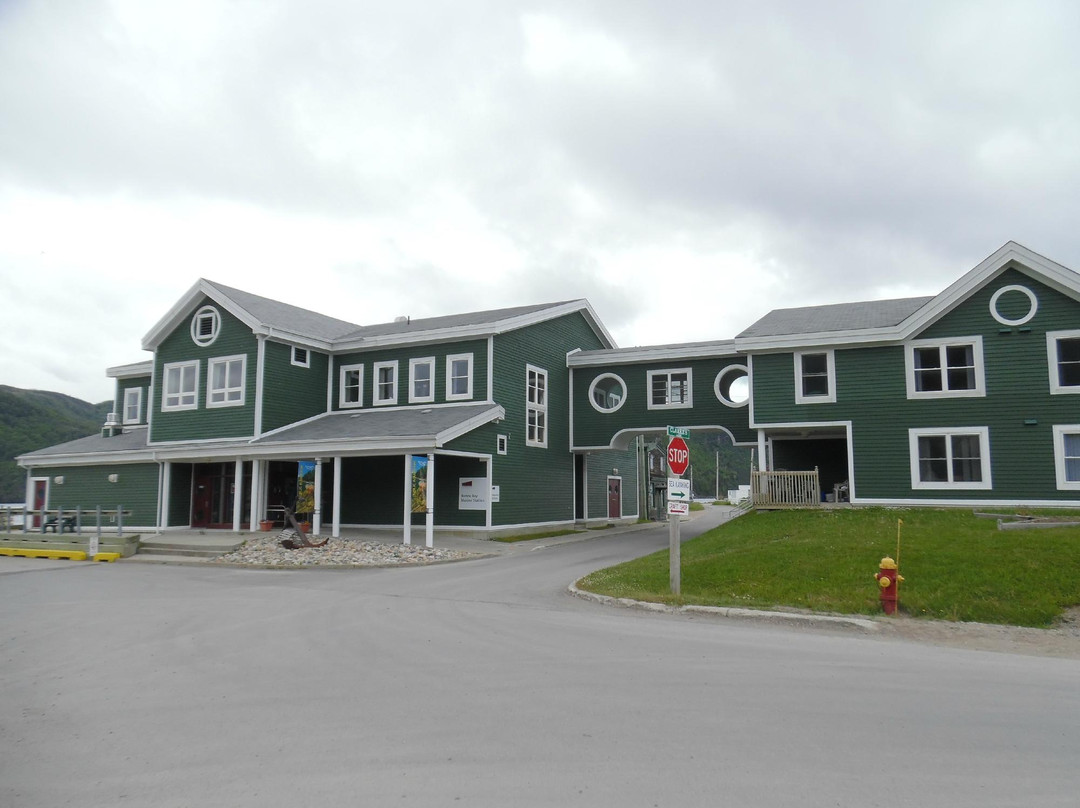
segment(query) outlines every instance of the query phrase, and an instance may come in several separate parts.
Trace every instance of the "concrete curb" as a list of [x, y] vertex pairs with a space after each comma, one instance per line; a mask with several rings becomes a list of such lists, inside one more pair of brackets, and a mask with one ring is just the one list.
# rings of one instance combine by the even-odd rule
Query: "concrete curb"
[[679, 606], [599, 595], [578, 588], [575, 583], [568, 585], [568, 592], [575, 597], [610, 606], [673, 614], [696, 614], [728, 618], [762, 620], [769, 622], [796, 625], [855, 629], [863, 631], [876, 631], [880, 629], [880, 624], [873, 620], [865, 618], [792, 612], [756, 610], [734, 607], [717, 607], [693, 605]]

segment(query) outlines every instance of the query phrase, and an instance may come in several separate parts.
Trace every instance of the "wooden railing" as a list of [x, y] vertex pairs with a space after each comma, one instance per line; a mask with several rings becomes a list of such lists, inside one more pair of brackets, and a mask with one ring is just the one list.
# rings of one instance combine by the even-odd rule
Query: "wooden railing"
[[755, 508], [766, 509], [816, 508], [821, 506], [821, 493], [818, 469], [811, 471], [751, 471], [751, 498]]

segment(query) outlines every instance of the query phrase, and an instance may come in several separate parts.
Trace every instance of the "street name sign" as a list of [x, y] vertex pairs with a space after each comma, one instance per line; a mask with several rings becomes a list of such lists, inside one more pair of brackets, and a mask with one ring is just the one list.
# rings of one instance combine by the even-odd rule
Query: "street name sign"
[[689, 438], [690, 434], [689, 428], [672, 426], [667, 427], [668, 436], [670, 437]]

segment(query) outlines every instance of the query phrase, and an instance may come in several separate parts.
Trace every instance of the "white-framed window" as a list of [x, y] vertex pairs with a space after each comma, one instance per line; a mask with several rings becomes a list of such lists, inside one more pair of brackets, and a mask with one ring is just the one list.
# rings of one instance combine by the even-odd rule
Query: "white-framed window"
[[749, 371], [745, 364], [730, 365], [719, 372], [714, 380], [714, 393], [718, 400], [725, 405], [734, 408], [748, 406], [750, 394]]
[[526, 403], [526, 445], [530, 446], [547, 447], [548, 431], [547, 419], [548, 409], [548, 374], [546, 370], [530, 365], [526, 365], [526, 386], [527, 390]]
[[497, 437], [497, 455], [507, 455], [508, 451], [508, 436], [500, 433]]
[[949, 427], [945, 428], [917, 428], [909, 430], [912, 489], [978, 489], [987, 490], [992, 488], [990, 462], [989, 427]]
[[168, 411], [197, 409], [198, 378], [199, 374], [199, 361], [193, 361], [165, 364], [163, 370], [164, 382], [162, 388], [162, 411]]
[[339, 408], [356, 408], [362, 406], [362, 397], [364, 368], [363, 364], [341, 365], [339, 372]]
[[1058, 490], [1080, 491], [1080, 424], [1072, 425], [1054, 425], [1053, 430], [1057, 486]]
[[397, 361], [374, 362], [373, 371], [373, 392], [372, 396], [373, 404], [377, 406], [393, 405], [397, 403], [397, 385], [398, 365]]
[[446, 400], [467, 400], [473, 398], [473, 388], [472, 384], [473, 372], [473, 353], [450, 355], [446, 356]]
[[905, 345], [905, 356], [908, 398], [981, 397], [985, 395], [982, 340], [981, 336], [953, 339], [916, 340]]
[[306, 348], [296, 346], [292, 346], [291, 353], [291, 364], [295, 366], [307, 368], [310, 367], [310, 351]]
[[794, 352], [795, 380], [795, 400], [797, 404], [820, 403], [831, 403], [836, 401], [834, 350], [818, 351]]
[[207, 305], [200, 308], [192, 318], [190, 329], [192, 339], [197, 345], [204, 347], [214, 343], [220, 331], [221, 319], [219, 312], [215, 307]]
[[604, 373], [596, 377], [591, 384], [588, 393], [589, 402], [597, 411], [605, 414], [614, 412], [621, 408], [626, 399], [627, 389], [626, 384], [620, 376], [612, 373]]
[[649, 390], [647, 409], [688, 408], [693, 407], [692, 396], [692, 368], [679, 368], [647, 371], [647, 381]]
[[435, 357], [431, 357], [410, 359], [409, 368], [409, 403], [425, 403], [434, 401], [435, 396], [434, 387]]
[[137, 424], [141, 422], [142, 399], [142, 387], [125, 388], [122, 417], [123, 424]]
[[208, 408], [239, 406], [243, 405], [245, 399], [246, 355], [244, 355], [208, 359], [208, 376], [206, 402]]
[[1046, 332], [1050, 388], [1051, 394], [1059, 394], [1080, 393], [1080, 330]]

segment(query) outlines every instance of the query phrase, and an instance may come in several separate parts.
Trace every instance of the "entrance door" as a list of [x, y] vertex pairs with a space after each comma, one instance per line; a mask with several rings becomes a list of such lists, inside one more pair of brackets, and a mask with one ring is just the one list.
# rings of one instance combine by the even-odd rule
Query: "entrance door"
[[617, 477], [608, 477], [608, 518], [614, 519], [621, 518], [621, 478]]
[[226, 529], [232, 527], [235, 473], [235, 466], [229, 462], [215, 464], [199, 464], [194, 467], [192, 509], [191, 523], [193, 527]]
[[31, 527], [38, 528], [41, 526], [40, 517], [40, 512], [46, 505], [47, 492], [48, 482], [47, 478], [32, 478], [32, 497], [31, 506], [34, 512], [31, 521]]

